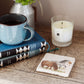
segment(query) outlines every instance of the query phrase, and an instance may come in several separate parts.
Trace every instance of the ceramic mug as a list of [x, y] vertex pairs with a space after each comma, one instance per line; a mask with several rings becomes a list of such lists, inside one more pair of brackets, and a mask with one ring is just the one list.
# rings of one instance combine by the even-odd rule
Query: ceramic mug
[[[34, 31], [33, 28], [30, 27], [27, 23], [27, 19], [24, 15], [11, 13], [12, 14], [7, 14], [0, 17], [0, 38], [1, 42], [2, 42], [9, 45], [14, 45], [22, 43], [24, 41], [28, 41], [32, 39], [34, 35]], [[27, 34], [31, 34], [29, 38], [28, 36], [26, 40], [25, 38], [26, 38]], [[28, 31], [29, 31], [29, 33], [25, 33]]]

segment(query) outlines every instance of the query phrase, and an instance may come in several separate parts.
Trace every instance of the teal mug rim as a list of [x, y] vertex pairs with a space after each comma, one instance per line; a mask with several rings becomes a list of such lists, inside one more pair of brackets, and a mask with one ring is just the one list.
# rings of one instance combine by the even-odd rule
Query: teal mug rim
[[1, 16], [0, 17], [0, 18], [5, 16], [8, 15], [19, 15], [24, 17], [25, 18], [24, 22], [22, 22], [18, 24], [10, 25], [2, 23], [0, 23], [1, 24], [7, 26], [14, 26], [22, 24], [26, 22], [27, 20], [26, 16], [25, 16], [22, 14], [10, 13], [6, 14], [5, 14]]

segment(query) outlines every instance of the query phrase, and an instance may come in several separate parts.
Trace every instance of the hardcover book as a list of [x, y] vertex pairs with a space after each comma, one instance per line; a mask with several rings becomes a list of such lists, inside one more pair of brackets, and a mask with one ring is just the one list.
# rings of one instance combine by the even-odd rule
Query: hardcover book
[[75, 58], [70, 57], [66, 56], [64, 56], [53, 54], [48, 53], [46, 54], [45, 55], [43, 59], [42, 59], [36, 70], [36, 71], [41, 72], [43, 72], [57, 75], [61, 76], [68, 77], [75, 62]]
[[35, 32], [35, 34], [33, 38], [29, 41], [26, 41], [18, 45], [8, 45], [1, 43], [0, 46], [0, 58], [2, 58], [14, 55], [19, 54], [21, 53], [30, 51], [38, 49], [46, 46], [47, 43], [45, 39], [41, 37], [38, 33]]
[[14, 63], [22, 60], [30, 58], [39, 54], [45, 51], [45, 47], [44, 47], [31, 51], [26, 52], [19, 54], [7, 57], [0, 59], [0, 67], [3, 67]]

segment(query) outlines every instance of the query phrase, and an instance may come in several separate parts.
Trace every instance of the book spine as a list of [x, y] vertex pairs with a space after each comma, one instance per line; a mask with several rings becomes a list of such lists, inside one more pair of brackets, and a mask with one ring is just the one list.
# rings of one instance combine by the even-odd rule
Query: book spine
[[25, 52], [26, 52], [38, 49], [46, 46], [46, 41], [42, 41], [44, 42], [40, 42], [33, 44], [32, 44], [25, 46], [14, 49], [9, 50], [1, 52], [0, 53], [0, 59], [6, 57], [18, 54]]
[[41, 48], [39, 49], [27, 52], [20, 54], [19, 54], [12, 56], [0, 59], [0, 67], [3, 67], [14, 63], [25, 59], [30, 58], [43, 52], [44, 52], [45, 48]]

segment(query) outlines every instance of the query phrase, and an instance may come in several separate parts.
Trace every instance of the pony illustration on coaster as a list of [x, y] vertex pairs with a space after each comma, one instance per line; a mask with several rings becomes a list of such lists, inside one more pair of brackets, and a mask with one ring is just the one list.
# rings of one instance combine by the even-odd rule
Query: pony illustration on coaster
[[68, 77], [75, 62], [75, 58], [66, 56], [59, 55], [47, 53], [45, 55], [39, 64], [36, 70], [36, 71], [48, 73], [57, 75], [61, 76]]
[[65, 71], [64, 70], [69, 67], [72, 63], [71, 61], [67, 60], [63, 60], [59, 62], [51, 61], [47, 60], [43, 60], [41, 63], [41, 66], [46, 69], [52, 70], [53, 71], [64, 72], [65, 74]]

